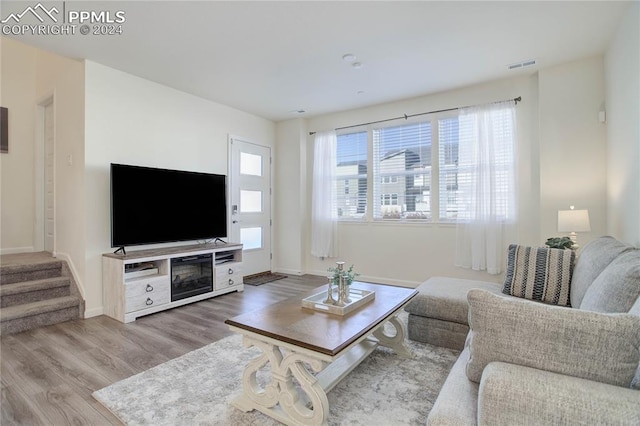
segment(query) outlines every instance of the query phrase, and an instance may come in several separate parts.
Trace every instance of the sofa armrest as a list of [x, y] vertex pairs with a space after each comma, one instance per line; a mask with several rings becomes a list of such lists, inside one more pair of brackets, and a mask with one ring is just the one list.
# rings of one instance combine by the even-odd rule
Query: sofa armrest
[[502, 362], [493, 362], [488, 365], [483, 372], [478, 394], [478, 425], [540, 425], [601, 424], [634, 425], [640, 424], [640, 391], [631, 389]]

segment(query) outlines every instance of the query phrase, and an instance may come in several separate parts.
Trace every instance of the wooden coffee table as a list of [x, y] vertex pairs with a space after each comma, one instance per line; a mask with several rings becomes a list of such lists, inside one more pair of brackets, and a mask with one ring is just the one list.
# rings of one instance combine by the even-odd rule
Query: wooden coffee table
[[[329, 412], [327, 393], [373, 351], [379, 345], [392, 348], [400, 356], [407, 357], [412, 356], [405, 344], [405, 326], [396, 316], [417, 293], [414, 289], [359, 282], [353, 282], [354, 288], [375, 291], [375, 300], [343, 316], [301, 307], [301, 299], [326, 290], [326, 286], [319, 287], [300, 297], [291, 298], [259, 310], [234, 317], [225, 321], [233, 331], [242, 334], [244, 347], [257, 346], [263, 354], [248, 363], [244, 370], [242, 380], [243, 392], [231, 402], [235, 407], [246, 412], [255, 409], [283, 423], [291, 425], [319, 425], [327, 423]], [[270, 371], [270, 382], [263, 386], [259, 384], [255, 374], [264, 367]], [[392, 326], [385, 330], [385, 323]]]

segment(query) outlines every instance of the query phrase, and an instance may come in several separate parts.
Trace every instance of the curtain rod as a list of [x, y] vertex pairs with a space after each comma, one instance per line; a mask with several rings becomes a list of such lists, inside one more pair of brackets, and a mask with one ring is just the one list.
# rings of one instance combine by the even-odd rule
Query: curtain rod
[[[364, 123], [335, 128], [334, 130], [340, 130], [357, 127], [380, 123], [402, 119], [406, 119], [418, 116], [438, 113], [458, 110], [460, 109], [472, 107], [477, 105], [466, 106], [437, 110], [426, 112], [409, 115], [405, 114], [403, 116]], [[515, 98], [502, 101], [498, 101], [492, 102], [492, 104], [501, 102], [512, 101], [516, 104], [522, 100], [521, 95]], [[309, 132], [309, 135], [313, 135], [317, 132], [313, 131], [314, 132]]]

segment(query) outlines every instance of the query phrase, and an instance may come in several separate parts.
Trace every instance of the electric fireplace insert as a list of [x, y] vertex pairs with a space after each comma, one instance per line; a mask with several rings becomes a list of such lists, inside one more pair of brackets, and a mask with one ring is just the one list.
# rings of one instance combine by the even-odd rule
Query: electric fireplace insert
[[171, 302], [213, 291], [213, 263], [212, 254], [196, 255], [171, 259]]

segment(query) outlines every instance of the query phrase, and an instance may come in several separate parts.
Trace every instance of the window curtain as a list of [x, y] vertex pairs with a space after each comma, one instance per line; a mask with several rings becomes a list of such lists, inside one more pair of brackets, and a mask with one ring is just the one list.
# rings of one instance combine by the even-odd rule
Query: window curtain
[[466, 108], [460, 111], [459, 120], [458, 210], [456, 230], [456, 254], [455, 265], [476, 270], [485, 270], [490, 274], [501, 274], [503, 267], [507, 242], [512, 238], [515, 227], [516, 211], [515, 188], [515, 105], [513, 101], [509, 101], [475, 107]]
[[315, 134], [314, 149], [312, 207], [312, 228], [311, 255], [320, 258], [337, 257], [337, 213], [335, 208], [336, 202], [336, 190], [335, 185], [337, 150], [337, 142], [336, 133], [333, 131], [319, 132]]

